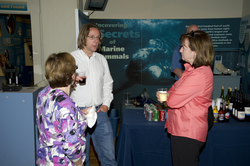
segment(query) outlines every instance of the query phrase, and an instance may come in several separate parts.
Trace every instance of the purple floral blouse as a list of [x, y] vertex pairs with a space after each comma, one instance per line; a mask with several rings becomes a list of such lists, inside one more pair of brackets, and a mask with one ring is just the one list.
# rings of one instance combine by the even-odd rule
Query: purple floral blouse
[[73, 162], [77, 162], [81, 156], [83, 163], [86, 157], [84, 152], [86, 139], [84, 133], [87, 126], [87, 120], [83, 114], [78, 107], [68, 95], [62, 91], [58, 89], [52, 89], [51, 87], [47, 86], [38, 94], [36, 107], [37, 111], [36, 116], [36, 122], [38, 127], [39, 135], [39, 146], [37, 152], [37, 165], [44, 165], [48, 166], [52, 165], [59, 166], [74, 166]]

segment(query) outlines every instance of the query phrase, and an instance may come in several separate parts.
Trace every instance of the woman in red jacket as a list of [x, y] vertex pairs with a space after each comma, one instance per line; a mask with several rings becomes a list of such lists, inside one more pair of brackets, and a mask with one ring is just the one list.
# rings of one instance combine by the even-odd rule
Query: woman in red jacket
[[[214, 56], [214, 51], [212, 39], [208, 34], [202, 31], [193, 31], [187, 34], [183, 34], [180, 39], [182, 46], [180, 50], [182, 58], [185, 62], [185, 70], [181, 78], [172, 86], [168, 92], [167, 104], [169, 108], [168, 111], [168, 116], [165, 127], [171, 136], [171, 147], [173, 163], [174, 166], [194, 166], [198, 165], [200, 152], [206, 141], [208, 129], [207, 116], [208, 118], [208, 108], [212, 102], [211, 100], [213, 88], [213, 74], [210, 66], [212, 65]], [[160, 102], [159, 97], [157, 92], [157, 97]]]

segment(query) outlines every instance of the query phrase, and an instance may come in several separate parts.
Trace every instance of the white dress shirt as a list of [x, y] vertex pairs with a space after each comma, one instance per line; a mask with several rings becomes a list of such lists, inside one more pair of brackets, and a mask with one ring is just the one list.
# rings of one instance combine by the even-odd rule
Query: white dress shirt
[[71, 92], [71, 98], [77, 103], [79, 107], [86, 107], [97, 106], [101, 104], [105, 105], [109, 107], [112, 100], [113, 100], [113, 96], [112, 92], [113, 88], [113, 80], [111, 76], [106, 58], [102, 55], [96, 52], [94, 52], [92, 56], [89, 58], [83, 51], [78, 49], [70, 53], [74, 56], [74, 57], [76, 61], [76, 66], [77, 64], [78, 68], [76, 72], [86, 71], [86, 85], [79, 86], [81, 85], [77, 84], [77, 87]]

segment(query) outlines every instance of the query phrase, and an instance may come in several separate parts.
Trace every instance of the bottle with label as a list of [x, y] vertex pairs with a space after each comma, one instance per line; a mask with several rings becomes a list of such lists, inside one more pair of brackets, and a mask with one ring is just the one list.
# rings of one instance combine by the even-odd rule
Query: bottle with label
[[229, 122], [230, 115], [229, 106], [228, 107], [229, 100], [227, 103], [226, 101], [225, 110], [224, 122]]
[[245, 112], [244, 107], [242, 101], [242, 94], [239, 94], [239, 99], [238, 104], [239, 102], [237, 112], [237, 118], [239, 122], [244, 122], [245, 120]]
[[218, 113], [217, 106], [214, 106], [213, 114], [214, 118], [214, 121], [212, 122], [217, 123], [218, 121]]
[[230, 101], [229, 106], [230, 116], [233, 117], [233, 115], [231, 114], [233, 114], [232, 110], [233, 112], [233, 104], [235, 99], [234, 98], [234, 92], [231, 92], [231, 96], [229, 100]]
[[234, 119], [238, 120], [237, 119], [237, 115], [238, 103], [238, 93], [236, 90], [235, 95], [235, 101], [233, 105], [233, 115]]
[[248, 122], [250, 122], [250, 98], [249, 94], [246, 94], [246, 101], [244, 106], [245, 114], [245, 120]]
[[225, 113], [223, 109], [223, 102], [220, 103], [220, 108], [218, 114], [218, 122], [224, 122], [224, 119]]
[[224, 94], [224, 86], [222, 86], [221, 91], [220, 99], [221, 98], [223, 101], [225, 99]]

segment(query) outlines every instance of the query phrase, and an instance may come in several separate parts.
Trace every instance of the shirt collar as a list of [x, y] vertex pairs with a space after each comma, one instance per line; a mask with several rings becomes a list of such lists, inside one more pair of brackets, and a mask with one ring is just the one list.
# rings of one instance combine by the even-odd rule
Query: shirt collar
[[189, 63], [185, 63], [184, 66], [185, 66], [185, 70], [190, 71], [194, 70], [194, 66], [193, 68]]
[[[82, 52], [83, 56], [84, 57], [89, 59], [89, 58], [82, 49], [80, 51]], [[92, 56], [90, 57], [95, 57], [96, 56], [96, 52], [93, 52]]]

